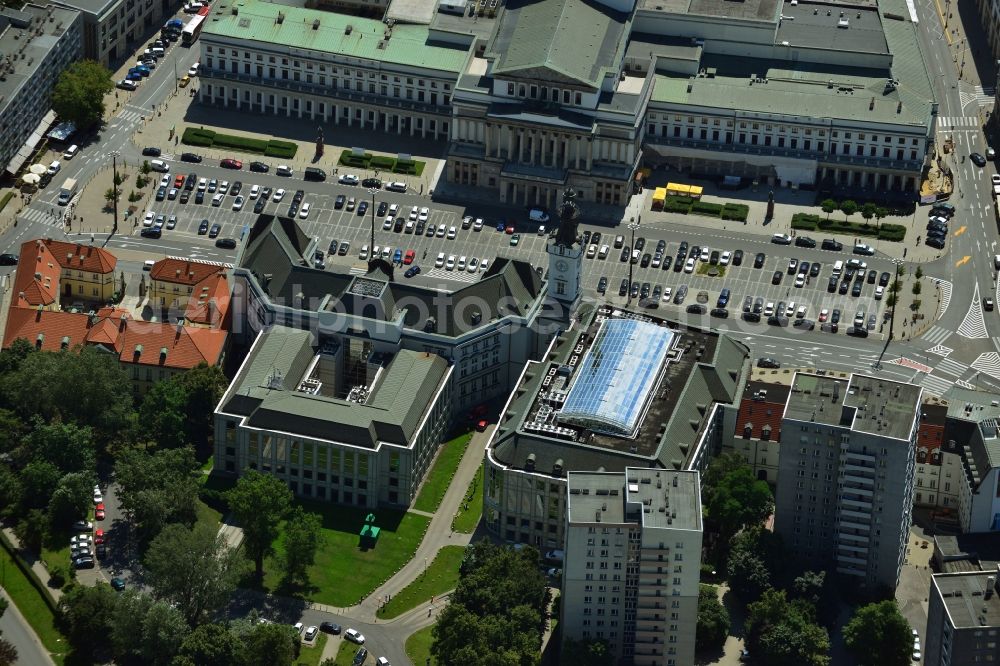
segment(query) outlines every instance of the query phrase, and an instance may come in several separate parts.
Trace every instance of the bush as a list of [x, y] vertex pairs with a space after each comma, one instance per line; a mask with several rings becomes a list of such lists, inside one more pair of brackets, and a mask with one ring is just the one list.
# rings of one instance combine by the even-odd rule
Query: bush
[[674, 196], [667, 196], [664, 202], [663, 210], [667, 212], [673, 212], [685, 214], [689, 212], [693, 202], [690, 197]]
[[791, 225], [793, 229], [815, 231], [818, 227], [819, 222], [821, 221], [819, 217], [815, 215], [804, 213], [797, 213], [792, 216]]
[[215, 489], [201, 486], [198, 493], [199, 499], [211, 508], [224, 514], [229, 513], [229, 509], [228, 502], [226, 498], [226, 492]]
[[749, 214], [749, 207], [743, 204], [725, 203], [721, 215], [722, 219], [727, 220], [746, 221]]
[[48, 584], [50, 588], [60, 589], [66, 585], [67, 577], [66, 568], [58, 565], [54, 565], [49, 568], [49, 579]]
[[690, 212], [694, 214], [715, 217], [719, 217], [723, 211], [724, 205], [699, 201], [691, 205]]
[[857, 236], [877, 237], [883, 240], [898, 242], [904, 239], [907, 230], [904, 226], [896, 224], [882, 224], [877, 226], [861, 222], [854, 222], [837, 219], [826, 219], [816, 215], [805, 213], [795, 213], [792, 218], [792, 229], [814, 231], [820, 230], [832, 233], [839, 233]]
[[181, 140], [184, 144], [199, 147], [217, 147], [257, 154], [263, 154], [274, 157], [291, 159], [297, 151], [297, 145], [291, 142], [276, 140], [267, 140], [223, 134], [201, 128], [187, 127], [184, 132]]
[[370, 168], [382, 170], [389, 170], [393, 168], [395, 164], [395, 159], [387, 156], [372, 156], [369, 161]]

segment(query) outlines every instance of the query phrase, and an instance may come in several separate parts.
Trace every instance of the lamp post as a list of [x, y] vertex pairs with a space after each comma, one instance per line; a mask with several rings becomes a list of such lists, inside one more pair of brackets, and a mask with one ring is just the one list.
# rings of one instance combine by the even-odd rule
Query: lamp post
[[120, 156], [120, 152], [114, 149], [111, 153], [113, 160], [113, 224], [112, 235], [117, 232], [118, 226], [118, 200], [119, 194], [118, 190], [117, 161], [117, 157]]
[[[374, 242], [375, 226], [375, 195], [379, 188], [372, 186], [368, 190], [371, 195], [371, 223], [370, 234], [369, 257], [370, 257], [369, 264], [371, 264], [376, 258], [372, 255], [375, 246]], [[374, 177], [377, 181], [379, 171], [375, 168], [374, 173]]]
[[631, 231], [631, 238], [630, 253], [628, 258], [629, 266], [629, 274], [627, 298], [627, 306], [631, 305], [632, 295], [633, 271], [634, 264], [633, 259], [633, 254], [635, 250], [635, 232], [639, 228], [641, 221], [641, 215], [638, 219], [638, 222], [636, 218], [631, 218], [627, 228]]
[[[872, 369], [876, 371], [882, 369], [882, 360], [893, 337], [894, 331], [895, 309], [897, 303], [899, 299], [900, 289], [891, 293], [893, 299], [890, 311], [890, 328], [883, 347], [878, 358], [872, 365]], [[889, 285], [898, 284], [899, 278], [899, 266], [903, 263], [901, 259], [893, 259], [894, 271], [894, 279]]]

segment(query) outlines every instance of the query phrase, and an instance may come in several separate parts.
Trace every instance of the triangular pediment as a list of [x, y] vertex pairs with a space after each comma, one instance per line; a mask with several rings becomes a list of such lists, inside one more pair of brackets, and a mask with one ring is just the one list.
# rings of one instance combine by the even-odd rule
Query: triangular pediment
[[505, 76], [510, 78], [516, 83], [533, 84], [541, 86], [585, 86], [590, 89], [589, 84], [545, 65], [540, 65], [516, 70], [504, 72]]

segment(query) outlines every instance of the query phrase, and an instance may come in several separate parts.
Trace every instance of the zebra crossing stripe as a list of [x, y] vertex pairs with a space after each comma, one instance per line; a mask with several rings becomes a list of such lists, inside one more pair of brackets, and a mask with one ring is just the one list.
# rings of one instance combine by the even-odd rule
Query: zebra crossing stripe
[[970, 367], [978, 371], [989, 375], [1000, 380], [1000, 355], [996, 352], [988, 352], [982, 354], [972, 363]]
[[952, 283], [946, 280], [939, 278], [929, 277], [939, 288], [941, 292], [941, 300], [939, 306], [937, 318], [941, 319], [948, 308], [952, 294], [953, 288]]
[[953, 127], [961, 127], [978, 126], [980, 121], [978, 117], [964, 116], [959, 116], [955, 117], [949, 116], [948, 117], [938, 116], [938, 124], [939, 128], [946, 129]]
[[942, 361], [936, 365], [936, 369], [942, 372], [953, 375], [958, 376], [962, 375], [967, 369], [965, 365], [949, 359], [942, 359]]
[[957, 380], [955, 383], [956, 386], [966, 389], [970, 390], [974, 390], [975, 386], [968, 382], [963, 380]]
[[957, 329], [957, 333], [962, 336], [971, 339], [984, 338], [988, 337], [988, 333], [985, 323], [980, 298], [978, 283], [975, 287], [972, 301], [966, 314], [961, 324]]
[[928, 330], [921, 338], [929, 342], [937, 344], [941, 343], [950, 336], [952, 332], [939, 326], [935, 325]]
[[942, 396], [952, 387], [952, 382], [932, 375], [926, 375], [919, 383], [930, 392], [938, 396]]
[[954, 349], [939, 344], [927, 350], [929, 354], [932, 353], [943, 357], [947, 357]]

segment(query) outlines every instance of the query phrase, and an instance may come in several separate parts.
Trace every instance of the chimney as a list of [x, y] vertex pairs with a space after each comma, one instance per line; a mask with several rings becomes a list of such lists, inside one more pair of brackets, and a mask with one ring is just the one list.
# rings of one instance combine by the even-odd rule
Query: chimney
[[125, 314], [122, 314], [120, 318], [119, 331], [124, 331], [127, 322], [127, 318]]
[[872, 111], [874, 108], [875, 103], [875, 99], [873, 96], [870, 101], [869, 107], [869, 111]]
[[182, 333], [184, 325], [184, 318], [178, 318], [176, 326], [176, 332], [175, 339], [179, 339]]

